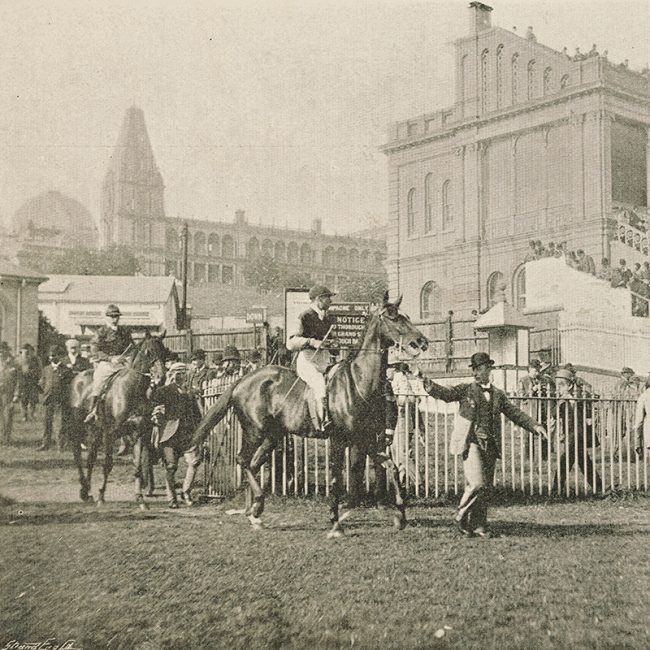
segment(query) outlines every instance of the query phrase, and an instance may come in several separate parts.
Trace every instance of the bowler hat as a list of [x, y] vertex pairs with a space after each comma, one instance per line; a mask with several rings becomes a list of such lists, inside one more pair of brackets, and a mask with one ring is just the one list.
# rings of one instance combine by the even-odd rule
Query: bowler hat
[[106, 309], [106, 316], [112, 317], [113, 316], [121, 316], [121, 312], [118, 306], [114, 304], [109, 304]]
[[232, 345], [226, 345], [224, 349], [223, 357], [222, 361], [235, 360], [240, 360], [241, 356], [239, 351], [236, 346]]
[[206, 352], [202, 349], [199, 348], [192, 353], [191, 358], [193, 360], [205, 360], [206, 358]]
[[477, 352], [472, 355], [469, 367], [472, 368], [476, 368], [483, 364], [487, 364], [493, 366], [495, 362], [490, 357], [488, 353], [482, 352]]
[[252, 349], [254, 350], [251, 350], [248, 356], [249, 360], [252, 361], [257, 361], [261, 360], [262, 356], [260, 350], [256, 349]]
[[540, 360], [538, 359], [531, 359], [528, 364], [529, 369], [530, 368], [536, 368], [537, 370], [541, 370], [542, 365]]
[[634, 371], [632, 368], [628, 367], [623, 367], [622, 371], [621, 369], [621, 374], [623, 375], [627, 374], [634, 375]]
[[337, 294], [331, 291], [323, 285], [314, 285], [309, 291], [309, 297], [311, 301], [319, 297], [324, 296], [333, 296]]

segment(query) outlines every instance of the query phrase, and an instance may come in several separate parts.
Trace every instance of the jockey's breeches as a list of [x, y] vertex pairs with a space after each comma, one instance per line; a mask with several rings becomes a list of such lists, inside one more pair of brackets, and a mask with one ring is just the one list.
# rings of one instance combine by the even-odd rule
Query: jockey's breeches
[[312, 389], [314, 396], [317, 400], [323, 400], [326, 395], [326, 386], [325, 377], [311, 361], [314, 354], [314, 350], [301, 350], [298, 355], [296, 368], [298, 376]]
[[99, 361], [94, 369], [93, 376], [93, 382], [91, 394], [93, 397], [97, 397], [101, 392], [103, 386], [107, 379], [116, 372], [122, 369], [123, 366], [119, 364], [115, 364], [108, 361]]

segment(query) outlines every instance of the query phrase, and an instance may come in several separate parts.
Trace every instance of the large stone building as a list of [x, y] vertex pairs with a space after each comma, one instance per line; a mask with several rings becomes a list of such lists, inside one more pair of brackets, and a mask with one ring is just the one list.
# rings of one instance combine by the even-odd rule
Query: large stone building
[[[249, 223], [243, 210], [237, 210], [234, 223], [188, 218], [189, 280], [195, 284], [244, 285], [243, 268], [247, 261], [261, 255], [269, 255], [285, 266], [297, 268], [308, 274], [312, 281], [321, 281], [334, 287], [345, 277], [352, 274], [375, 277], [384, 273], [385, 241], [380, 238], [326, 235], [321, 230], [321, 219], [308, 217], [305, 230], [260, 226]], [[180, 228], [183, 222], [176, 218], [166, 216], [164, 206], [164, 183], [156, 165], [142, 110], [132, 106], [127, 112], [119, 135], [117, 145], [103, 184], [101, 206], [101, 237], [103, 245], [122, 244], [131, 247], [142, 261], [144, 273], [154, 275], [180, 275]]]
[[405, 309], [422, 320], [432, 320], [453, 309], [459, 317], [491, 306], [498, 286], [506, 281], [513, 304], [525, 308], [526, 282], [523, 262], [530, 240], [566, 242], [569, 250], [583, 249], [597, 260], [626, 253], [628, 262], [647, 257], [649, 243], [643, 229], [616, 223], [616, 216], [647, 211], [650, 182], [650, 89], [648, 71], [634, 72], [625, 64], [614, 65], [594, 48], [587, 54], [570, 56], [539, 43], [530, 28], [525, 37], [491, 24], [491, 8], [478, 2], [469, 3], [469, 32], [455, 41], [456, 101], [451, 107], [390, 125], [389, 140], [383, 147], [389, 162], [389, 228], [387, 265], [391, 290], [403, 292]]

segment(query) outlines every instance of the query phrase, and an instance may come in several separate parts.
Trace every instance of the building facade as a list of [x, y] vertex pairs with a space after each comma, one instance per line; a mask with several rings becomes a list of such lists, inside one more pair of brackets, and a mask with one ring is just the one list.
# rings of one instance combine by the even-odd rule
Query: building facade
[[114, 153], [102, 187], [101, 214], [101, 245], [119, 244], [131, 247], [141, 260], [143, 271], [151, 275], [180, 275], [181, 256], [180, 233], [183, 222], [188, 222], [189, 279], [191, 283], [239, 286], [244, 285], [243, 266], [250, 260], [262, 255], [270, 256], [284, 266], [299, 269], [314, 281], [321, 281], [334, 287], [345, 277], [352, 274], [373, 277], [383, 275], [386, 244], [381, 238], [326, 235], [321, 231], [321, 219], [310, 219], [308, 228], [302, 230], [261, 226], [248, 223], [244, 210], [237, 210], [234, 223], [197, 219], [181, 220], [164, 215], [164, 183], [156, 165], [142, 110], [132, 106], [126, 114]]
[[[617, 219], [629, 209], [647, 213], [650, 178], [650, 78], [647, 70], [636, 72], [623, 65], [615, 65], [593, 48], [588, 54], [571, 56], [538, 43], [530, 27], [525, 37], [492, 25], [490, 6], [471, 1], [469, 33], [455, 41], [456, 99], [452, 107], [390, 125], [388, 142], [383, 147], [389, 166], [389, 227], [387, 267], [391, 291], [403, 292], [405, 310], [423, 320], [438, 318], [453, 309], [459, 317], [491, 307], [499, 286], [505, 282], [514, 306], [526, 307], [525, 257], [530, 240], [566, 243], [568, 250], [583, 249], [596, 260], [613, 255], [613, 244], [621, 244]], [[628, 263], [635, 255], [647, 257], [648, 248], [628, 246]]]

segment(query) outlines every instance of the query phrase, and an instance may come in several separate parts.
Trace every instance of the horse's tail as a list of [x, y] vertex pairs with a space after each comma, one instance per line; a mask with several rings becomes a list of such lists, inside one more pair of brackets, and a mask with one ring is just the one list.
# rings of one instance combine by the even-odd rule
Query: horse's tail
[[203, 444], [212, 430], [227, 414], [234, 389], [238, 382], [231, 384], [221, 395], [213, 406], [206, 412], [194, 433], [192, 441], [192, 447], [198, 447]]

